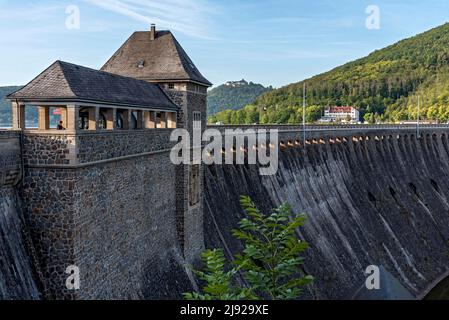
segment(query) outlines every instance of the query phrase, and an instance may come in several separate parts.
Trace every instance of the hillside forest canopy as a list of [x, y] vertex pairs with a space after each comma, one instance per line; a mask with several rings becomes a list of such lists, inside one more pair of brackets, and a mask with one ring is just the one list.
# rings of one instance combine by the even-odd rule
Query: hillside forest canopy
[[[352, 106], [358, 109], [364, 122], [397, 122], [407, 120], [416, 120], [418, 116], [418, 96], [420, 100], [420, 119], [449, 122], [449, 23], [443, 25], [375, 52], [364, 58], [351, 62], [327, 72], [305, 80], [307, 88], [307, 103], [306, 122], [314, 122], [320, 118], [319, 114], [328, 106]], [[241, 110], [233, 111], [227, 110], [209, 117], [209, 123], [221, 122], [225, 124], [248, 124], [257, 123], [290, 124], [302, 122], [303, 81], [301, 81], [263, 94]]]

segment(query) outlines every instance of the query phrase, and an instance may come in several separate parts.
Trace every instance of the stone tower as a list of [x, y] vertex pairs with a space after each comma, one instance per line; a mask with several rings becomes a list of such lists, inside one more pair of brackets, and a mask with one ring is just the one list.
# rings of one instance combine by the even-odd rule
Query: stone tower
[[[23, 180], [16, 182], [21, 200], [21, 206], [37, 257], [37, 264], [45, 298], [52, 299], [154, 299], [178, 298], [193, 285], [185, 266], [185, 256], [180, 244], [179, 230], [185, 226], [179, 222], [179, 188], [176, 179], [179, 168], [170, 161], [170, 153], [175, 142], [170, 141], [171, 134], [177, 127], [177, 119], [182, 118], [180, 109], [160, 86], [149, 82], [57, 61], [20, 90], [8, 96], [12, 103], [14, 132], [21, 137], [21, 156], [23, 164]], [[38, 128], [29, 127], [24, 120], [27, 111], [38, 106]], [[195, 247], [202, 247], [203, 239], [197, 236]], [[202, 225], [195, 225], [197, 234], [202, 235]]]
[[[178, 128], [186, 128], [192, 135], [194, 128], [194, 122], [201, 121], [201, 127], [203, 131], [207, 124], [207, 89], [212, 85], [200, 72], [170, 31], [157, 31], [154, 24], [148, 32], [135, 32], [109, 60], [100, 70], [159, 84], [180, 108], [178, 115]], [[202, 196], [203, 192], [203, 165], [181, 165], [176, 168], [177, 200], [176, 206], [177, 214], [177, 223], [179, 240], [186, 260], [192, 262], [204, 248], [203, 241], [203, 201]]]
[[[12, 130], [20, 139], [20, 152], [23, 169], [21, 180], [14, 183], [36, 257], [36, 266], [44, 297], [51, 299], [155, 299], [178, 298], [196, 286], [185, 262], [194, 262], [204, 248], [202, 191], [203, 187], [203, 171], [201, 165], [175, 165], [169, 157], [175, 143], [169, 138], [176, 128], [186, 128], [189, 132], [198, 131], [198, 121], [204, 130], [206, 123], [206, 102], [207, 88], [211, 85], [200, 73], [171, 33], [167, 31], [156, 32], [154, 25], [150, 32], [135, 32], [100, 71], [60, 61], [55, 62], [24, 87], [8, 96], [12, 104]], [[38, 128], [29, 127], [25, 115], [32, 108], [38, 108]]]

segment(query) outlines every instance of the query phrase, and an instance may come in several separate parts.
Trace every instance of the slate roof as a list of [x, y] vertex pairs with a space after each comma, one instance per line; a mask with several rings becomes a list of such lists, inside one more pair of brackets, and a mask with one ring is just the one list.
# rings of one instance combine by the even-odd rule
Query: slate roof
[[157, 85], [140, 80], [96, 70], [61, 61], [56, 61], [52, 65], [21, 89], [7, 96], [7, 99], [12, 100], [16, 99], [24, 101], [57, 101], [83, 101], [109, 104], [120, 106], [136, 107], [178, 111], [179, 107], [175, 105], [162, 89]]
[[147, 32], [135, 32], [109, 60], [102, 68], [101, 70], [121, 75], [149, 81], [184, 81], [188, 80], [200, 83], [208, 86], [212, 85], [200, 72], [170, 31], [157, 31], [154, 40], [151, 40], [151, 31]]

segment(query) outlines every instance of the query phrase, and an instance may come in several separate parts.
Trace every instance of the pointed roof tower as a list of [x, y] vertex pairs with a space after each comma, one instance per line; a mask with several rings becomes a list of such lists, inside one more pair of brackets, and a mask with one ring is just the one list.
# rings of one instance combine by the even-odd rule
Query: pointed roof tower
[[170, 31], [157, 31], [153, 24], [150, 31], [144, 32], [135, 32], [109, 60], [100, 70], [151, 82], [164, 82], [189, 81], [208, 86], [212, 85], [200, 72]]

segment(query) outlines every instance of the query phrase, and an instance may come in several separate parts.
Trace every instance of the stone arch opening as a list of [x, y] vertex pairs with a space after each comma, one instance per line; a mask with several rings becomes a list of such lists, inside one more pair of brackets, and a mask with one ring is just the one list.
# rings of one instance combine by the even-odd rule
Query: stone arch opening
[[104, 112], [100, 112], [99, 116], [98, 125], [98, 129], [100, 130], [104, 130], [108, 129], [107, 121], [107, 117], [105, 113]]
[[81, 108], [79, 111], [79, 129], [82, 130], [88, 130], [89, 128], [89, 108]]

